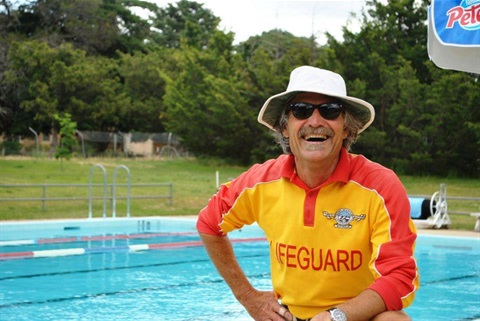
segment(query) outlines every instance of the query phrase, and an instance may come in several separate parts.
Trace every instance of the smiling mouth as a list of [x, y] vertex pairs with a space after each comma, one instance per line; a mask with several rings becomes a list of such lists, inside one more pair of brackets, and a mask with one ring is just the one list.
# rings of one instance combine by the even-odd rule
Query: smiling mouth
[[306, 134], [308, 135], [303, 135], [302, 138], [308, 142], [322, 142], [326, 141], [329, 137], [329, 136], [321, 134]]

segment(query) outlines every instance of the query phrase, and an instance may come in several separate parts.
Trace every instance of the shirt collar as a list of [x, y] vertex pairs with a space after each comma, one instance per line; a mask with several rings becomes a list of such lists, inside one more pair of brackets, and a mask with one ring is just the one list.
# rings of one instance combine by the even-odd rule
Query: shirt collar
[[[324, 186], [333, 182], [338, 182], [347, 183], [349, 178], [350, 168], [350, 155], [345, 148], [342, 148], [340, 154], [340, 158], [338, 163], [334, 171], [327, 181], [323, 183], [320, 187]], [[302, 187], [305, 188], [306, 184], [298, 184], [299, 179], [296, 173], [295, 167], [294, 156], [292, 154], [285, 156], [282, 171], [282, 177], [289, 179], [293, 183]]]

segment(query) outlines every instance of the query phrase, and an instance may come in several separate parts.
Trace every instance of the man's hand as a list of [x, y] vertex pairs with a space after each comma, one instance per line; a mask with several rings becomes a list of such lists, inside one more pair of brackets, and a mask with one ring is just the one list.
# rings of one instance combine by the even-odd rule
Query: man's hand
[[279, 304], [278, 300], [275, 297], [273, 292], [269, 291], [259, 291], [254, 289], [244, 294], [240, 297], [238, 299], [242, 304], [248, 312], [253, 319], [257, 321], [286, 321], [293, 321], [293, 316], [286, 308]]

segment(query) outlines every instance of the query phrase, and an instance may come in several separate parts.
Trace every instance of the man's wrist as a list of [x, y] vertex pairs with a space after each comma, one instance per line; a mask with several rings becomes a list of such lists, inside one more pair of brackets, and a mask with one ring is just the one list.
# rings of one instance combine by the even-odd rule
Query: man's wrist
[[330, 317], [332, 321], [347, 321], [347, 316], [345, 312], [341, 309], [337, 307], [336, 307], [329, 309], [326, 311], [330, 313]]
[[232, 290], [233, 293], [237, 300], [241, 303], [247, 302], [253, 297], [255, 297], [256, 289], [249, 285], [245, 285], [247, 286], [237, 288], [236, 290]]

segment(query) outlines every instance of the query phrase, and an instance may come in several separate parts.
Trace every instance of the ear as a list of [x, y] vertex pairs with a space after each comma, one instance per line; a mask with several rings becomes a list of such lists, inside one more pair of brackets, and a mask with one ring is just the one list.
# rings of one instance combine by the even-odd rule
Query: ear
[[285, 138], [289, 138], [288, 131], [287, 129], [288, 125], [286, 125], [282, 130], [282, 134]]
[[345, 127], [344, 126], [343, 135], [342, 139], [346, 139], [348, 137], [349, 133], [348, 129]]
[[343, 124], [343, 133], [342, 138], [343, 140], [347, 138], [349, 134], [349, 129], [348, 131], [347, 125], [345, 119], [345, 114], [343, 117], [344, 126]]

